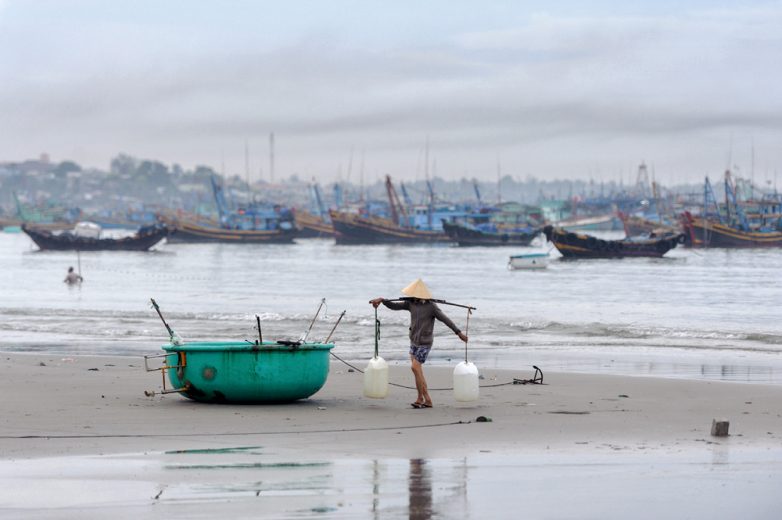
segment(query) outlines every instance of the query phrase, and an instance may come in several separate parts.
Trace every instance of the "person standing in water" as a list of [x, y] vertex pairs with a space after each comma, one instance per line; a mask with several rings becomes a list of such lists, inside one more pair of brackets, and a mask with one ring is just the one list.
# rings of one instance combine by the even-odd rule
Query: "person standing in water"
[[72, 266], [68, 268], [68, 272], [63, 282], [69, 285], [79, 284], [83, 282], [83, 279], [81, 275], [75, 272]]
[[427, 384], [424, 375], [423, 366], [433, 345], [433, 332], [435, 319], [439, 320], [451, 329], [462, 341], [467, 342], [468, 338], [444, 313], [432, 300], [433, 296], [423, 281], [419, 278], [401, 291], [409, 298], [401, 302], [393, 302], [380, 297], [369, 301], [376, 308], [381, 304], [392, 310], [408, 310], [412, 316], [409, 329], [411, 369], [414, 375], [418, 396], [415, 402], [410, 404], [415, 408], [431, 408], [433, 404], [427, 388]]

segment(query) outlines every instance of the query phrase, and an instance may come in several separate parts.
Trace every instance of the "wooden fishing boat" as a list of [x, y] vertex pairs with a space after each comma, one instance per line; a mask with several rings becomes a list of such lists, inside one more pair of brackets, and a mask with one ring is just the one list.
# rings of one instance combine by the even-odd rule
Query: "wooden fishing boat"
[[684, 241], [684, 234], [668, 234], [661, 237], [653, 236], [646, 238], [638, 237], [619, 240], [605, 240], [592, 236], [570, 232], [561, 228], [555, 228], [549, 225], [544, 227], [543, 231], [547, 238], [559, 251], [566, 258], [613, 258], [636, 257], [661, 257]]
[[734, 226], [723, 223], [715, 219], [698, 217], [694, 216], [688, 212], [683, 212], [682, 217], [682, 225], [684, 229], [688, 245], [695, 247], [740, 248], [757, 248], [782, 247], [782, 230], [770, 229], [761, 229], [746, 231]]
[[609, 231], [622, 229], [621, 222], [614, 212], [602, 215], [575, 218], [556, 222], [557, 226], [572, 232], [583, 231]]
[[540, 230], [535, 230], [527, 232], [523, 231], [507, 231], [499, 230], [495, 232], [483, 231], [477, 228], [443, 221], [442, 225], [445, 232], [451, 240], [457, 242], [459, 246], [528, 246], [532, 241], [540, 232]]
[[512, 270], [531, 269], [544, 269], [548, 266], [549, 254], [547, 253], [530, 253], [526, 254], [514, 255], [509, 258], [508, 268]]
[[90, 251], [118, 250], [131, 251], [146, 251], [167, 237], [172, 232], [166, 225], [160, 224], [140, 228], [134, 235], [122, 238], [100, 238], [96, 235], [86, 236], [73, 232], [68, 231], [56, 234], [51, 231], [24, 224], [22, 229], [34, 242], [41, 250], [67, 250]]
[[674, 233], [681, 232], [678, 226], [671, 225], [661, 222], [634, 215], [628, 215], [619, 211], [618, 215], [623, 225], [626, 236], [631, 237], [648, 235], [652, 233], [658, 236], [667, 233]]
[[247, 342], [189, 342], [181, 345], [167, 344], [162, 347], [167, 353], [165, 369], [174, 390], [191, 400], [214, 403], [282, 403], [308, 398], [322, 388], [326, 381], [329, 370], [329, 354], [334, 345], [330, 343], [285, 344], [274, 342], [264, 342], [260, 345]]
[[220, 227], [205, 226], [188, 220], [174, 220], [169, 222], [175, 231], [170, 238], [168, 242], [178, 243], [224, 242], [233, 243], [292, 243], [298, 232], [296, 226], [291, 226], [284, 228], [280, 227], [275, 229], [247, 229], [228, 229]]
[[449, 238], [443, 231], [426, 230], [400, 226], [392, 220], [379, 217], [366, 217], [355, 214], [331, 211], [331, 217], [337, 244], [372, 244], [395, 243], [421, 244], [450, 242]]
[[335, 236], [334, 229], [331, 223], [320, 217], [304, 210], [298, 210], [294, 212], [294, 217], [297, 229], [299, 228], [298, 238], [330, 238]]

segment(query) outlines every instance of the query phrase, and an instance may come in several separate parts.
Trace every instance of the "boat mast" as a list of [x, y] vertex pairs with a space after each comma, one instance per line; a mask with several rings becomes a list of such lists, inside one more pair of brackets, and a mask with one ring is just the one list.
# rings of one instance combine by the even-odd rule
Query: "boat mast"
[[269, 137], [269, 145], [270, 153], [269, 157], [270, 177], [271, 184], [274, 184], [274, 178], [275, 170], [274, 172], [275, 160], [275, 153], [274, 149], [275, 145], [275, 139], [273, 131]]
[[403, 205], [400, 200], [389, 175], [386, 175], [386, 188], [388, 196], [392, 220], [398, 225], [400, 224], [400, 216], [403, 216], [406, 224], [407, 220], [407, 215]]

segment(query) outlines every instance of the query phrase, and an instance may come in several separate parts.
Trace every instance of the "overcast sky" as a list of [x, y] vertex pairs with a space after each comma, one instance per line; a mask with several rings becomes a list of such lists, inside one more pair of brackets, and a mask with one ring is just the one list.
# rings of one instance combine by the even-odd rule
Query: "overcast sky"
[[150, 1], [0, 0], [0, 161], [26, 159], [47, 151], [55, 161], [71, 158], [85, 166], [107, 168], [110, 158], [121, 152], [190, 167], [200, 163], [245, 176], [245, 141], [248, 145], [252, 178], [269, 177], [269, 132], [275, 132], [276, 176], [298, 175], [328, 181], [340, 176], [358, 182], [362, 155], [367, 182], [387, 173], [399, 179], [423, 178], [424, 146], [428, 139], [433, 168], [440, 177], [495, 179], [499, 162], [503, 174], [557, 178], [630, 179], [641, 160], [653, 166], [656, 177], [663, 182], [701, 179], [705, 174], [718, 175], [732, 162], [748, 178], [752, 172], [759, 183], [771, 178], [782, 165], [782, 2], [740, 1], [471, 1]]

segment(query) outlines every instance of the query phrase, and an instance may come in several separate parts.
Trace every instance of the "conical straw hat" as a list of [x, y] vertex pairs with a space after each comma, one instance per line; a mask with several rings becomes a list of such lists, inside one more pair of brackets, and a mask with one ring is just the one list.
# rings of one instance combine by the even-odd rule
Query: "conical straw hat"
[[410, 297], [426, 300], [433, 299], [432, 295], [428, 288], [423, 281], [419, 278], [413, 282], [403, 289], [402, 288], [402, 293]]

